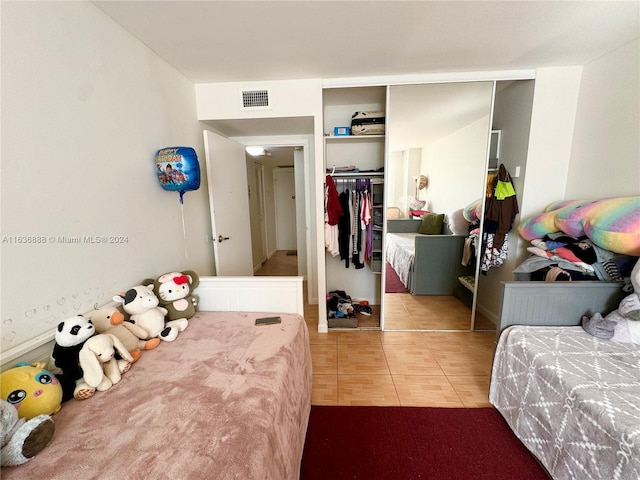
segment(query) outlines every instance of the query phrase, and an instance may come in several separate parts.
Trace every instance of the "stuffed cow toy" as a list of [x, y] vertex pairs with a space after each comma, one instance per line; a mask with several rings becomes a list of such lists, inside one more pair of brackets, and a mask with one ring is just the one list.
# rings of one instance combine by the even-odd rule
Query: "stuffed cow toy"
[[187, 319], [166, 322], [165, 317], [168, 313], [167, 309], [159, 306], [159, 300], [153, 291], [153, 283], [146, 285], [139, 285], [132, 288], [122, 295], [114, 296], [113, 300], [121, 304], [124, 311], [130, 315], [130, 321], [142, 328], [147, 332], [147, 338], [159, 338], [164, 341], [172, 341], [176, 339], [180, 331], [183, 331], [188, 325]]

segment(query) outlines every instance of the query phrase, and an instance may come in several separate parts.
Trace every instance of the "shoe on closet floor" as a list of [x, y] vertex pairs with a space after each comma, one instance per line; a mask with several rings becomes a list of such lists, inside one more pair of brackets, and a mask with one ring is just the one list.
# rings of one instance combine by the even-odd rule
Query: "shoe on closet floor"
[[372, 310], [370, 306], [361, 304], [352, 304], [353, 308], [356, 313], [359, 313], [366, 316], [371, 316], [372, 314]]

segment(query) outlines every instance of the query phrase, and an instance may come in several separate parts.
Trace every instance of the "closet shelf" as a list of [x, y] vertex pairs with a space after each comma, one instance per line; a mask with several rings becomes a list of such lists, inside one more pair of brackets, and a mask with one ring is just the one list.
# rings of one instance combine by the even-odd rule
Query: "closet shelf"
[[380, 178], [384, 177], [384, 172], [336, 172], [332, 174], [330, 172], [326, 172], [335, 178]]
[[352, 142], [356, 143], [361, 142], [378, 141], [382, 141], [385, 139], [385, 135], [348, 135], [340, 136], [330, 135], [326, 135], [324, 138], [326, 143], [341, 142]]

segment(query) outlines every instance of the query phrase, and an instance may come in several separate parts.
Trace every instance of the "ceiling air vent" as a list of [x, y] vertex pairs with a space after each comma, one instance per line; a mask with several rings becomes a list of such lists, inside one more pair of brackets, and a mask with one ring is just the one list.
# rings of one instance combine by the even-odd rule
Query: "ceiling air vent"
[[242, 108], [246, 110], [253, 109], [251, 110], [260, 109], [270, 109], [269, 96], [269, 89], [252, 89], [250, 90], [241, 90], [242, 102]]

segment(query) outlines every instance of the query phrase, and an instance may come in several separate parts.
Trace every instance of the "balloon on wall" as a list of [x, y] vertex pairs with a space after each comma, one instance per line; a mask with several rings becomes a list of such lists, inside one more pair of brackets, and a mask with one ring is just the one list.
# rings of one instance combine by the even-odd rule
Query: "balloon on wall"
[[169, 147], [158, 150], [155, 157], [156, 171], [159, 182], [163, 189], [170, 191], [177, 191], [180, 195], [180, 203], [182, 203], [184, 193], [187, 191], [197, 190], [200, 185], [200, 168], [196, 153], [194, 149], [190, 147]]

